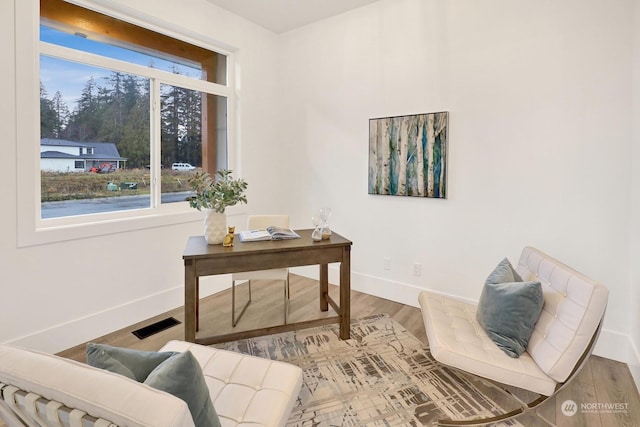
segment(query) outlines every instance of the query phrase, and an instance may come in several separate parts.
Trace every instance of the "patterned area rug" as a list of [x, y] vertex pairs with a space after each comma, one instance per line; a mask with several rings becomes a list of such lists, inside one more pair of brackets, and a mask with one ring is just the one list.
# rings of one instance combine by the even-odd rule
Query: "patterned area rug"
[[[298, 400], [287, 425], [323, 427], [338, 426], [432, 426], [438, 419], [452, 418], [457, 420], [495, 415], [513, 407], [514, 403], [509, 402], [488, 383], [476, 377], [445, 366], [434, 360], [426, 347], [403, 327], [387, 315], [377, 315], [351, 321], [351, 340], [338, 339], [338, 324], [220, 344], [216, 347], [295, 364], [303, 369], [304, 383]], [[499, 425], [521, 425], [513, 421]]]

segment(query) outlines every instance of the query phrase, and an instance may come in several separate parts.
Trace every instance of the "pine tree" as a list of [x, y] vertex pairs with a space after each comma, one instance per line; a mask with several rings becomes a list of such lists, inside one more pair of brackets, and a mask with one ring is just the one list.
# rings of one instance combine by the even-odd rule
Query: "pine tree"
[[180, 131], [181, 114], [180, 113], [180, 88], [169, 85], [162, 85], [161, 106], [161, 156], [163, 164], [169, 165], [177, 161], [184, 161], [179, 159]]
[[183, 89], [184, 92], [183, 97], [183, 119], [184, 131], [181, 142], [181, 157], [193, 165], [202, 165], [202, 139], [201, 124], [202, 96], [207, 96], [197, 91], [187, 89]]
[[40, 86], [40, 107], [41, 129], [40, 133], [42, 138], [55, 138], [56, 116], [52, 101], [47, 98], [48, 94], [44, 86], [41, 81]]
[[100, 121], [98, 106], [97, 93], [98, 89], [92, 76], [86, 83], [82, 91], [75, 110], [71, 115], [66, 130], [66, 134], [69, 139], [77, 141], [95, 141], [98, 133], [98, 128]]
[[[142, 84], [136, 83], [138, 90], [136, 97], [129, 97], [132, 91], [126, 90], [125, 103], [128, 109], [127, 119], [124, 124], [122, 139], [119, 144], [119, 149], [120, 155], [128, 159], [128, 166], [132, 168], [142, 168], [149, 164], [150, 160], [150, 133], [149, 110], [149, 81], [145, 79]], [[134, 105], [129, 106], [130, 101], [135, 101]]]
[[124, 129], [124, 121], [127, 117], [127, 112], [124, 105], [124, 90], [123, 88], [124, 74], [120, 72], [113, 72], [110, 76], [105, 78], [106, 85], [100, 87], [98, 91], [98, 97], [99, 107], [101, 111], [101, 119], [98, 134], [98, 140], [114, 143], [118, 146], [122, 140], [122, 136]]
[[202, 164], [202, 96], [205, 96], [201, 92], [189, 89], [168, 85], [162, 85], [161, 107], [162, 135], [162, 159], [164, 164], [170, 164], [177, 161], [190, 163], [198, 166]]
[[69, 118], [69, 110], [66, 104], [60, 91], [56, 91], [56, 92], [52, 100], [52, 105], [55, 115], [54, 126], [53, 133], [56, 138], [63, 138], [65, 129]]

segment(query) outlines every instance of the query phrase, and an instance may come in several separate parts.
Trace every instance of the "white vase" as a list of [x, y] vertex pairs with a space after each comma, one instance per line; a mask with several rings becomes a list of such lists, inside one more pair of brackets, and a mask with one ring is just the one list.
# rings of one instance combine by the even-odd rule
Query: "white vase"
[[207, 209], [205, 212], [204, 227], [204, 234], [206, 241], [210, 244], [219, 244], [223, 243], [223, 240], [227, 233], [226, 214], [217, 212], [211, 209]]

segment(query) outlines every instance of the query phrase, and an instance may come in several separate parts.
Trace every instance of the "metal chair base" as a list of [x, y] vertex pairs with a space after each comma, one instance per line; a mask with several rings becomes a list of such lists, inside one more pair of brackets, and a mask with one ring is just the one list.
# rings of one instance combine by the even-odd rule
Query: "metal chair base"
[[594, 348], [602, 328], [604, 316], [604, 312], [602, 318], [587, 347], [581, 356], [568, 377], [563, 383], [558, 383], [554, 392], [549, 396], [540, 395], [531, 402], [526, 403], [519, 399], [510, 392], [502, 387], [500, 387], [504, 392], [512, 396], [521, 403], [521, 407], [500, 415], [488, 418], [461, 420], [443, 419], [437, 420], [437, 425], [442, 426], [480, 426], [509, 420], [519, 416], [525, 413], [532, 413], [539, 419], [545, 423], [553, 426], [554, 424], [545, 419], [538, 413], [537, 409], [550, 398], [557, 396], [559, 392], [565, 388], [581, 371], [587, 362]]
[[544, 396], [540, 395], [537, 399], [518, 408], [503, 414], [491, 417], [474, 419], [459, 420], [445, 419], [441, 419], [437, 421], [437, 425], [442, 427], [459, 426], [484, 426], [510, 420], [523, 414], [531, 412], [539, 419], [545, 422], [548, 422], [540, 417], [535, 410], [543, 403], [556, 394], [555, 393], [551, 396]]
[[235, 327], [242, 316], [251, 302], [252, 301], [251, 294], [251, 282], [249, 279], [248, 284], [249, 292], [249, 296], [247, 301], [242, 308], [240, 313], [236, 319], [235, 312], [236, 300], [235, 296], [236, 292], [235, 281], [232, 281], [232, 326]]
[[[243, 306], [237, 318], [235, 314], [236, 308], [236, 296], [235, 279], [232, 282], [232, 326], [235, 327], [252, 301], [251, 294], [251, 280], [248, 280], [249, 296], [247, 302]], [[283, 282], [285, 282], [284, 291], [284, 324], [287, 324], [288, 320], [288, 314], [290, 303], [290, 295], [289, 274], [287, 274], [287, 279]]]

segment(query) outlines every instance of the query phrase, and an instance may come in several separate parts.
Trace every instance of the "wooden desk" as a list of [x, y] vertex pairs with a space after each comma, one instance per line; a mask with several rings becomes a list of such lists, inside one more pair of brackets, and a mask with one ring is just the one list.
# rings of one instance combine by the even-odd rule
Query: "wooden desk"
[[[296, 230], [302, 238], [287, 240], [251, 242], [242, 243], [236, 234], [233, 247], [224, 247], [220, 245], [208, 245], [203, 236], [190, 237], [183, 255], [185, 271], [185, 340], [206, 345], [223, 342], [335, 323], [340, 323], [340, 339], [350, 339], [350, 253], [352, 242], [333, 232], [329, 240], [314, 242], [311, 238], [312, 230]], [[223, 335], [207, 337], [197, 337], [197, 332], [199, 297], [199, 277], [203, 276], [248, 271], [319, 264], [320, 279], [319, 296], [321, 311], [327, 311], [330, 304], [339, 316], [287, 324]], [[328, 263], [340, 262], [340, 302], [339, 306], [328, 294]]]

